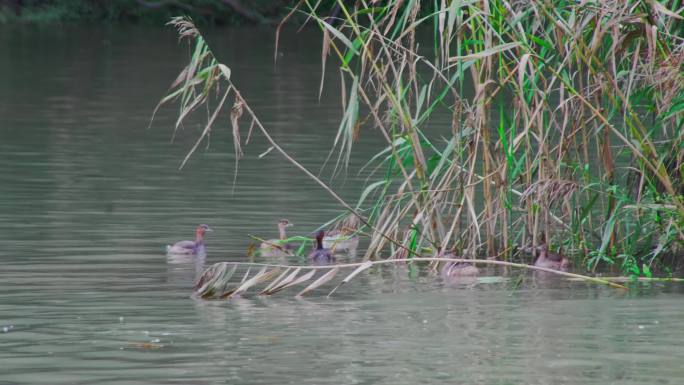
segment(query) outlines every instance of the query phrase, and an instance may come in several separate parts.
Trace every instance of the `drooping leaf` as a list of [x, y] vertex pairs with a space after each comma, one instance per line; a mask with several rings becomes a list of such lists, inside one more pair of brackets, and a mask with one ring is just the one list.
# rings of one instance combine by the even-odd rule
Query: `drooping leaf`
[[322, 275], [308, 286], [298, 293], [295, 297], [302, 297], [306, 293], [319, 287], [330, 281], [337, 273], [339, 271], [339, 267], [335, 267], [326, 273]]
[[287, 276], [281, 280], [278, 284], [271, 287], [268, 291], [264, 290], [259, 294], [267, 295], [271, 295], [283, 289], [287, 285], [294, 280], [297, 275], [301, 270], [301, 268], [296, 268]]
[[347, 283], [357, 275], [363, 271], [369, 268], [373, 265], [372, 261], [366, 261], [366, 262], [360, 265], [351, 273], [344, 278], [342, 282], [335, 287], [327, 296], [331, 296], [340, 286]]

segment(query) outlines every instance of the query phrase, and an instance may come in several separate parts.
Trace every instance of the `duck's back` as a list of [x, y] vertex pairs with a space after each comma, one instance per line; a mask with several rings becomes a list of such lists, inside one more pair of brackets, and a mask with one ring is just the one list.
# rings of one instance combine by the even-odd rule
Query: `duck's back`
[[543, 268], [559, 270], [561, 267], [561, 261], [557, 261], [551, 260], [547, 258], [543, 258], [540, 256], [537, 260], [534, 265], [538, 267], [543, 267]]
[[479, 274], [479, 269], [473, 265], [469, 263], [455, 262], [456, 263], [451, 262], [444, 266], [442, 273], [445, 277], [451, 278], [460, 277], [477, 277]]
[[196, 250], [196, 242], [188, 240], [183, 240], [185, 241], [180, 241], [170, 246], [167, 246], [167, 253], [172, 254], [193, 254]]
[[295, 245], [288, 243], [283, 243], [277, 239], [273, 239], [262, 243], [260, 246], [261, 254], [262, 256], [271, 257], [276, 257], [291, 256], [296, 250]]
[[316, 249], [309, 254], [309, 258], [312, 262], [317, 263], [329, 263], [335, 261], [334, 255], [332, 253], [329, 249]]
[[335, 230], [328, 233], [323, 239], [323, 247], [340, 251], [348, 251], [355, 250], [358, 246], [359, 242], [359, 238], [357, 235], [351, 234], [338, 230]]

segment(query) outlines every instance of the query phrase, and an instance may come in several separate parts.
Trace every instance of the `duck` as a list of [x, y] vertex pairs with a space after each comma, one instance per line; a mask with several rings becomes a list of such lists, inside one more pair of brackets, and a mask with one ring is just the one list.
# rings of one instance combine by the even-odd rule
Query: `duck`
[[316, 247], [313, 251], [309, 253], [308, 257], [311, 262], [316, 263], [327, 263], [334, 262], [335, 258], [331, 249], [323, 247], [323, 241], [325, 234], [323, 230], [319, 230], [316, 235]]
[[196, 229], [196, 236], [194, 241], [188, 240], [179, 241], [171, 245], [167, 245], [166, 249], [168, 255], [205, 255], [204, 237], [206, 232], [210, 232], [214, 231], [206, 224], [200, 224]]
[[568, 271], [570, 264], [569, 259], [565, 256], [560, 254], [548, 252], [548, 248], [546, 244], [541, 244], [539, 254], [533, 266], [562, 271]]
[[287, 239], [286, 230], [287, 227], [294, 226], [288, 219], [282, 219], [278, 221], [279, 239], [270, 239], [263, 242], [260, 244], [261, 255], [266, 256], [284, 256], [292, 254], [295, 247], [293, 244], [284, 243], [283, 241]]
[[354, 253], [358, 247], [359, 242], [359, 238], [356, 234], [356, 230], [359, 225], [359, 221], [357, 217], [352, 215], [348, 217], [337, 225], [341, 226], [337, 229], [328, 231], [323, 239], [323, 247], [331, 249], [337, 252]]
[[[442, 276], [446, 279], [454, 279], [464, 277], [477, 277], [479, 274], [479, 269], [471, 263], [465, 262], [460, 262], [450, 261], [445, 263], [441, 270]], [[454, 254], [448, 253], [442, 256], [444, 258], [457, 258]]]
[[323, 243], [323, 247], [331, 249], [337, 252], [353, 252], [357, 249], [359, 242], [359, 237], [349, 230], [351, 229], [345, 229], [329, 231], [322, 241]]

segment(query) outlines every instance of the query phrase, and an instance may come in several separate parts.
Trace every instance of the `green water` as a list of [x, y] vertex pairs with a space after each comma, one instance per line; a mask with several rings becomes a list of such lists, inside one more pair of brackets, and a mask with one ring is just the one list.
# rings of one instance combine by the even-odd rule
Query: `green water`
[[[268, 298], [249, 296], [229, 302], [206, 302], [191, 298], [193, 281], [206, 265], [223, 260], [244, 260], [249, 235], [276, 236], [275, 222], [284, 216], [295, 224], [291, 232], [306, 235], [341, 209], [326, 193], [274, 152], [258, 158], [270, 146], [255, 133], [242, 160], [234, 193], [232, 144], [227, 115], [212, 135], [209, 148], [202, 147], [182, 171], [177, 167], [201, 130], [199, 120], [186, 126], [170, 144], [175, 108], [164, 108], [152, 128], [146, 129], [151, 110], [183, 63], [186, 51], [171, 31], [134, 28], [24, 28], [0, 30], [0, 320], [0, 384], [407, 384], [430, 383], [489, 384], [680, 384], [684, 373], [684, 291], [681, 286], [656, 284], [627, 292], [528, 276], [517, 291], [511, 283], [449, 286], [425, 272], [414, 278], [404, 267], [371, 269], [327, 299], [321, 291], [301, 300], [293, 299], [296, 289]], [[319, 38], [316, 34], [285, 35], [277, 67], [273, 63], [273, 31], [266, 29], [213, 30], [207, 37], [221, 59], [230, 65], [245, 97], [282, 147], [317, 173], [331, 146], [340, 117], [339, 82], [333, 69], [327, 78], [327, 90], [319, 103], [317, 94], [320, 71]], [[355, 170], [384, 143], [379, 133], [369, 128], [356, 148], [349, 172], [331, 183], [337, 192], [353, 203], [363, 182]], [[165, 244], [191, 237], [198, 222], [212, 225], [206, 260], [170, 261], [163, 254]]]

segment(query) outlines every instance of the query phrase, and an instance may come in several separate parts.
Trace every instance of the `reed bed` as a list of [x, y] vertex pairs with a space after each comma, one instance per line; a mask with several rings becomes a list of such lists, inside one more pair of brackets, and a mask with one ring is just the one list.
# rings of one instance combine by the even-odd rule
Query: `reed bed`
[[[649, 276], [654, 271], [671, 272], [680, 261], [684, 248], [684, 51], [682, 1], [601, 1], [437, 0], [430, 2], [411, 0], [336, 2], [336, 18], [318, 14], [320, 1], [301, 0], [282, 23], [291, 22], [303, 14], [307, 22], [319, 26], [322, 36], [321, 60], [325, 68], [334, 57], [343, 85], [343, 115], [335, 136], [336, 167], [346, 167], [355, 142], [362, 139], [364, 130], [379, 130], [388, 144], [368, 160], [367, 168], [374, 170], [357, 203], [348, 203], [278, 146], [230, 79], [230, 67], [217, 62], [200, 33], [188, 18], [174, 18], [171, 23], [194, 47], [190, 61], [160, 105], [177, 99], [180, 109], [177, 127], [200, 106], [207, 106], [207, 126], [188, 158], [213, 126], [223, 106], [233, 102], [231, 113], [236, 159], [242, 154], [240, 122], [247, 121], [270, 141], [274, 149], [320, 184], [350, 215], [357, 216], [370, 239], [365, 259], [380, 259], [403, 253], [408, 258], [425, 250], [449, 250], [462, 257], [530, 262], [540, 246], [574, 257], [576, 266], [590, 270], [612, 265], [628, 275]], [[450, 127], [437, 127], [430, 119], [438, 114], [451, 116]], [[438, 140], [434, 132], [449, 133]], [[215, 94], [216, 103], [206, 103]]]

